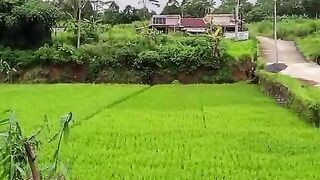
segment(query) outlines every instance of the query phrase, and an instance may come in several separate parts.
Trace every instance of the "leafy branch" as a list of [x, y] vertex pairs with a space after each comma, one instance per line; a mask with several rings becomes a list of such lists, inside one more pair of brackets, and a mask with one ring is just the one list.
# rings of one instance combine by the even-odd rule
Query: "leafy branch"
[[18, 72], [17, 71], [17, 67], [21, 64], [20, 63], [16, 64], [17, 65], [12, 66], [7, 62], [1, 59], [0, 60], [0, 73], [4, 73], [7, 77], [6, 76], [6, 81], [9, 81], [7, 82], [12, 83], [13, 81], [13, 77], [14, 73]]
[[69, 113], [61, 119], [61, 127], [60, 129], [53, 138], [51, 138], [49, 142], [54, 142], [58, 136], [59, 138], [58, 144], [54, 156], [53, 161], [53, 165], [48, 176], [40, 176], [42, 175], [37, 166], [36, 162], [36, 158], [35, 154], [34, 149], [39, 149], [39, 145], [42, 143], [36, 138], [47, 128], [49, 131], [48, 125], [48, 121], [46, 117], [43, 124], [35, 133], [28, 137], [24, 136], [20, 127], [13, 112], [8, 111], [5, 113], [10, 113], [9, 117], [2, 120], [0, 120], [0, 155], [1, 159], [0, 164], [3, 168], [2, 167], [3, 171], [1, 172], [0, 179], [7, 179], [11, 180], [22, 179], [27, 179], [39, 180], [44, 178], [42, 177], [47, 177], [50, 179], [62, 179], [62, 175], [57, 175], [58, 164], [62, 164], [59, 159], [59, 155], [61, 144], [62, 139], [69, 134], [69, 130], [70, 124], [72, 120], [72, 113]]

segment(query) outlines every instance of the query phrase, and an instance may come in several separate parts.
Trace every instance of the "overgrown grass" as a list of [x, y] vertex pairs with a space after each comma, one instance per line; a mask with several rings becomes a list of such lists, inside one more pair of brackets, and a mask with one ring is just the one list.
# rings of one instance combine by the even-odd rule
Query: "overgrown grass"
[[300, 38], [296, 40], [297, 43], [300, 50], [305, 56], [308, 60], [320, 63], [320, 31], [317, 33], [315, 33], [304, 38]]
[[100, 34], [99, 38], [102, 42], [113, 41], [122, 41], [133, 40], [139, 38], [139, 35], [137, 34], [135, 26], [131, 25], [117, 25], [111, 28], [111, 29]]
[[253, 58], [253, 57], [256, 52], [256, 41], [254, 40], [239, 41], [237, 42], [232, 40], [224, 39], [222, 42], [222, 44], [225, 49], [227, 54], [228, 54], [236, 60], [250, 59]]
[[69, 39], [73, 36], [73, 32], [64, 31], [60, 31], [62, 32], [52, 33], [52, 38], [53, 42], [59, 42], [68, 44], [72, 45], [71, 39]]
[[[302, 38], [307, 36], [320, 30], [320, 21], [316, 19], [298, 19], [294, 20], [290, 19], [292, 20], [282, 20], [278, 22], [278, 37], [282, 39], [289, 40], [294, 40], [298, 37]], [[249, 26], [250, 32], [253, 36], [260, 35], [265, 36], [272, 37], [273, 33], [273, 25], [271, 21], [263, 21], [258, 23], [252, 24]]]
[[316, 87], [310, 86], [304, 84], [299, 80], [293, 78], [279, 73], [276, 74], [272, 73], [268, 73], [264, 71], [261, 71], [258, 73], [270, 79], [280, 83], [290, 88], [294, 94], [295, 93], [298, 96], [306, 100], [310, 100], [311, 101], [316, 100], [320, 100], [320, 89]]

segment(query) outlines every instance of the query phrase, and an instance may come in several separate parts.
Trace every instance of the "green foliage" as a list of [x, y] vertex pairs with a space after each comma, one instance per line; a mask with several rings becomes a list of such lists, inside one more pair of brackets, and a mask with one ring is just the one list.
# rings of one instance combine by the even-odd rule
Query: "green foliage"
[[120, 11], [119, 8], [120, 7], [116, 5], [118, 8], [112, 7], [112, 4], [114, 7], [115, 2], [113, 0], [108, 9], [105, 10], [103, 14], [100, 15], [100, 17], [103, 23], [106, 24], [110, 25], [125, 24], [129, 24], [136, 21], [142, 21], [149, 20], [154, 13], [155, 15], [155, 12], [149, 12], [149, 10], [147, 9], [137, 9], [131, 6], [132, 5], [127, 5], [123, 11]]
[[[83, 44], [88, 44], [96, 42], [99, 40], [99, 33], [101, 33], [99, 25], [95, 22], [87, 20], [83, 20], [82, 22], [81, 20], [81, 27], [80, 42]], [[72, 41], [74, 46], [75, 45], [77, 44], [78, 23], [74, 26], [77, 28], [74, 28], [74, 33], [72, 37], [71, 36], [71, 41]]]
[[214, 1], [208, 0], [183, 0], [181, 3], [181, 10], [185, 17], [197, 17], [202, 18], [208, 13], [210, 13], [210, 9], [211, 9], [214, 7], [215, 3]]
[[51, 39], [51, 32], [50, 28], [54, 25], [56, 21], [59, 16], [59, 11], [48, 3], [38, 0], [32, 0], [28, 1], [20, 0], [5, 0], [0, 2], [0, 39], [2, 44], [14, 47], [25, 48], [31, 47], [38, 46], [46, 40]]
[[166, 4], [166, 5], [162, 11], [161, 14], [168, 15], [166, 14], [178, 15], [176, 14], [181, 14], [182, 12], [182, 7], [181, 9], [179, 2], [177, 0], [171, 1], [173, 0], [169, 0]]
[[2, 73], [6, 75], [6, 77], [5, 81], [10, 82], [8, 83], [12, 83], [13, 79], [14, 72], [15, 74], [17, 71], [16, 69], [19, 64], [18, 64], [13, 67], [7, 62], [1, 59], [0, 60], [0, 73]]
[[[0, 130], [1, 134], [0, 145], [0, 157], [3, 159], [0, 162], [2, 172], [1, 176], [2, 180], [6, 178], [11, 180], [22, 179], [28, 179], [29, 176], [36, 180], [40, 180], [40, 171], [37, 166], [36, 161], [35, 150], [39, 150], [39, 146], [43, 144], [37, 139], [40, 133], [45, 129], [49, 127], [47, 123], [47, 118], [43, 126], [30, 136], [26, 137], [22, 132], [19, 122], [16, 120], [15, 116], [12, 112], [8, 118], [0, 121]], [[62, 138], [67, 138], [66, 132], [68, 134], [71, 120], [72, 120], [72, 113], [69, 113], [67, 116], [62, 118], [62, 124], [61, 128], [58, 133], [59, 139], [57, 148], [54, 155], [53, 168], [50, 173], [42, 174], [42, 178], [47, 179], [57, 179], [62, 174], [60, 173], [57, 174], [57, 166], [62, 163], [59, 158], [60, 147]], [[55, 140], [56, 134], [50, 141], [50, 142]]]
[[[315, 19], [293, 18], [285, 17], [281, 17], [281, 18], [278, 24], [278, 37], [282, 39], [289, 40], [295, 40], [300, 50], [308, 60], [313, 61], [320, 64], [320, 56], [319, 49], [320, 41], [319, 43], [320, 35], [319, 36], [320, 28], [320, 21]], [[253, 37], [257, 35], [267, 36], [272, 37], [273, 34], [272, 29], [272, 21], [263, 21], [258, 23], [252, 24], [250, 26], [250, 33]]]
[[0, 119], [1, 140], [0, 143], [0, 155], [1, 159], [0, 164], [3, 171], [1, 175], [1, 180], [6, 178], [10, 180], [21, 179], [25, 179], [27, 175], [26, 173], [28, 160], [24, 148], [25, 138], [22, 133], [21, 129], [13, 114], [11, 114], [9, 118], [5, 119]]
[[316, 100], [316, 101], [320, 100], [320, 89], [316, 87], [311, 87], [307, 85], [305, 85], [300, 81], [298, 80], [285, 75], [279, 74], [273, 74], [262, 71], [258, 74], [273, 81], [278, 82], [288, 87], [298, 96], [308, 101]]
[[77, 49], [73, 46], [65, 44], [54, 44], [52, 47], [48, 45], [46, 45], [40, 48], [36, 51], [34, 52], [35, 60], [37, 60], [37, 63], [43, 63], [41, 64], [51, 63], [56, 64], [70, 62], [79, 63], [83, 63], [83, 61], [81, 61], [81, 51], [75, 50]]
[[315, 33], [304, 38], [300, 38], [296, 40], [297, 43], [300, 51], [305, 55], [308, 60], [315, 62], [319, 64], [320, 64], [320, 31], [317, 33]]
[[290, 77], [279, 74], [273, 74], [262, 71], [259, 74], [262, 89], [269, 95], [274, 97], [277, 101], [288, 107], [294, 111], [300, 116], [307, 121], [317, 127], [319, 127], [320, 123], [320, 116], [319, 107], [320, 102], [319, 89], [315, 87], [311, 87], [307, 85], [303, 84], [299, 81]]
[[[106, 70], [120, 73], [126, 71], [139, 76], [144, 80], [141, 83], [151, 83], [156, 75], [163, 75], [167, 73], [171, 76], [167, 81], [170, 82], [180, 73], [192, 74], [198, 71], [205, 73], [213, 74], [221, 68], [228, 69], [233, 62], [227, 60], [242, 58], [250, 61], [252, 56], [249, 51], [250, 41], [240, 48], [247, 50], [240, 55], [245, 54], [246, 58], [240, 57], [232, 57], [235, 51], [232, 42], [220, 44], [221, 36], [214, 33], [210, 36], [184, 36], [180, 34], [171, 34], [167, 35], [161, 34], [149, 29], [144, 22], [134, 22], [136, 23], [125, 25], [117, 25], [107, 30], [99, 36], [100, 41], [95, 43], [85, 44], [76, 49], [70, 42], [73, 33], [69, 31], [62, 33], [58, 33], [53, 44], [46, 44], [33, 52], [27, 50], [21, 51], [4, 48], [3, 52], [0, 52], [0, 58], [6, 61], [13, 67], [18, 64], [24, 69], [41, 65], [80, 65], [86, 69], [85, 79], [90, 82], [96, 82], [99, 78], [99, 74]], [[96, 24], [88, 22], [88, 28], [90, 32], [95, 32], [99, 30], [100, 26]], [[70, 79], [68, 77], [69, 71], [64, 79]]]
[[256, 52], [256, 43], [254, 40], [238, 41], [236, 43], [236, 41], [224, 39], [222, 42], [222, 45], [226, 51], [227, 54], [232, 57], [232, 59], [239, 61], [244, 60], [254, 60], [253, 56]]
[[[282, 39], [291, 40], [295, 40], [296, 37], [305, 37], [319, 30], [320, 28], [320, 24], [319, 20], [307, 19], [293, 19], [285, 17], [283, 17], [278, 24], [278, 37]], [[250, 25], [250, 31], [255, 35], [262, 35], [271, 37], [273, 33], [272, 28], [272, 22], [270, 21], [263, 21], [258, 23]]]

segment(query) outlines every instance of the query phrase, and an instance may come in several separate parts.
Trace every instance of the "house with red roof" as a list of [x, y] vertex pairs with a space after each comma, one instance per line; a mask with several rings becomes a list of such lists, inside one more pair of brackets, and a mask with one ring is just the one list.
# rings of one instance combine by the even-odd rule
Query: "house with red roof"
[[182, 18], [181, 21], [181, 26], [182, 26], [181, 30], [185, 32], [192, 33], [206, 33], [207, 31], [207, 26], [204, 20], [205, 19], [199, 18]]
[[[224, 33], [226, 37], [233, 37], [235, 33], [236, 23], [235, 18], [233, 14], [209, 14], [202, 18], [183, 18], [179, 15], [155, 15], [151, 18], [150, 23], [150, 27], [165, 33], [178, 31], [190, 33], [205, 33], [208, 31], [208, 27], [213, 24], [222, 27]], [[242, 26], [243, 22], [238, 22], [240, 27], [239, 31], [242, 30]], [[243, 38], [248, 38], [248, 32], [244, 32], [245, 37]]]
[[181, 28], [181, 16], [179, 15], [153, 15], [150, 21], [150, 27], [151, 27], [165, 33], [179, 31]]
[[150, 23], [150, 27], [151, 27], [165, 33], [172, 32], [181, 31], [191, 33], [203, 33], [207, 32], [207, 28], [205, 21], [201, 18], [183, 18], [182, 19], [180, 15], [155, 15], [151, 18]]

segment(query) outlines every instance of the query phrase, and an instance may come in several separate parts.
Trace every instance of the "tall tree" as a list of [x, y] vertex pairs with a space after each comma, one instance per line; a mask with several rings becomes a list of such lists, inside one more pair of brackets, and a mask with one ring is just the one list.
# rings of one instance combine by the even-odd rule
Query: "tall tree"
[[92, 16], [94, 15], [93, 7], [91, 1], [89, 0], [57, 0], [56, 3], [57, 6], [63, 11], [68, 13], [72, 15], [73, 18], [78, 19], [79, 13], [79, 5], [81, 5], [81, 16], [86, 18], [88, 19]]
[[120, 22], [121, 24], [121, 19], [124, 17], [121, 17], [120, 8], [115, 2], [116, 1], [110, 1], [110, 5], [109, 3], [108, 9], [105, 10], [103, 18], [103, 22], [109, 24], [114, 25], [119, 23]]
[[302, 3], [302, 4], [305, 9], [305, 10], [309, 17], [315, 17], [319, 18], [320, 16], [320, 0], [303, 0]]
[[150, 16], [150, 14], [147, 7], [148, 4], [153, 6], [160, 7], [161, 5], [159, 0], [140, 0], [139, 3], [139, 4], [143, 4], [143, 9], [142, 9], [144, 14], [143, 19], [145, 20], [149, 18], [148, 15]]
[[[228, 13], [234, 12], [234, 11], [236, 4], [236, 0], [222, 0], [221, 3], [221, 4], [218, 9], [219, 12]], [[242, 12], [246, 14], [248, 12], [252, 10], [253, 4], [248, 1], [250, 0], [240, 0], [240, 7]]]
[[182, 7], [182, 12], [184, 16], [191, 17], [203, 17], [207, 14], [211, 13], [215, 4], [216, 3], [212, 0], [183, 0], [181, 5]]
[[181, 14], [182, 10], [181, 12], [181, 8], [179, 2], [176, 0], [168, 0], [168, 3], [167, 1], [166, 5], [161, 13], [162, 14]]
[[57, 8], [46, 2], [39, 0], [26, 1], [24, 0], [2, 0], [0, 3], [0, 43], [6, 46], [10, 46], [16, 48], [31, 48], [39, 46], [46, 41], [51, 39], [51, 29], [55, 24], [60, 15], [58, 8]]

